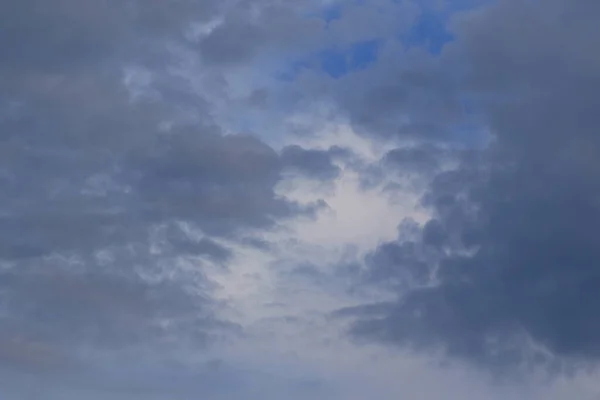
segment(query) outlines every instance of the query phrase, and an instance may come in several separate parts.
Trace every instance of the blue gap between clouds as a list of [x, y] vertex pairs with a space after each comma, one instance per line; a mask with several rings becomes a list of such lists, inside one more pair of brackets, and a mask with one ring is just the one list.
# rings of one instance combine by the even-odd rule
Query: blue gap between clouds
[[[335, 47], [326, 48], [291, 61], [285, 66], [284, 70], [277, 75], [278, 79], [285, 81], [292, 81], [304, 70], [316, 69], [324, 72], [336, 79], [340, 78], [354, 71], [367, 68], [377, 60], [379, 50], [385, 38], [357, 42], [343, 48]], [[423, 3], [421, 11], [409, 30], [397, 37], [407, 49], [413, 47], [423, 47], [436, 56], [442, 51], [443, 47], [454, 39], [453, 35], [447, 30], [447, 24], [451, 16], [456, 12], [469, 8], [483, 0], [454, 0], [454, 2], [449, 2], [443, 11], [437, 11]], [[327, 23], [342, 17], [343, 9], [339, 4], [324, 9], [319, 16]]]
[[[293, 81], [303, 70], [318, 69], [337, 79], [353, 71], [366, 68], [377, 60], [377, 54], [382, 40], [374, 39], [356, 42], [343, 48], [335, 47], [325, 48], [309, 54], [306, 54], [288, 63], [284, 68], [275, 78], [285, 81]], [[316, 14], [310, 14], [310, 16], [320, 18], [327, 24], [342, 17], [343, 13], [343, 4], [337, 3], [326, 7]]]
[[450, 16], [448, 13], [441, 13], [432, 11], [427, 9], [423, 9], [410, 29], [405, 34], [400, 36], [400, 39], [407, 48], [414, 47], [425, 47], [431, 53], [436, 55], [440, 54], [444, 46], [448, 43], [454, 40], [454, 36], [447, 30], [446, 26]]
[[499, 0], [446, 0], [442, 8], [436, 8], [432, 1], [422, 1], [420, 4], [421, 9], [419, 14], [412, 26], [406, 33], [402, 34], [399, 38], [406, 48], [415, 47], [424, 47], [431, 53], [435, 55], [439, 55], [445, 45], [455, 39], [454, 35], [446, 28], [453, 15], [470, 10], [475, 10], [489, 5]]
[[[320, 70], [337, 79], [357, 70], [365, 69], [377, 61], [379, 49], [387, 38], [361, 41], [342, 48], [338, 47], [326, 48], [299, 58], [286, 65], [284, 72], [277, 77], [286, 81], [292, 81], [304, 70]], [[454, 36], [448, 31], [447, 26], [450, 19], [455, 13], [477, 8], [496, 0], [448, 0], [443, 10], [436, 10], [422, 2], [420, 12], [409, 30], [395, 37], [408, 49], [412, 47], [422, 47], [434, 55], [439, 55], [446, 44], [454, 40]], [[480, 147], [485, 145], [486, 136], [482, 134], [481, 124], [470, 101], [465, 98], [463, 103], [466, 120], [452, 128], [454, 139], [468, 147]], [[343, 11], [341, 6], [337, 5], [326, 9], [319, 17], [327, 23], [342, 17]]]
[[382, 43], [381, 39], [371, 39], [373, 40], [360, 41], [343, 48], [335, 47], [327, 48], [310, 54], [300, 59], [291, 62], [286, 67], [277, 77], [281, 80], [288, 81], [293, 81], [303, 70], [310, 69], [319, 69], [336, 79], [348, 74], [353, 71], [364, 69], [366, 68], [377, 60], [378, 51]]
[[337, 5], [333, 5], [326, 8], [325, 9], [322, 14], [321, 18], [328, 24], [332, 21], [336, 20], [341, 18], [342, 14], [342, 8], [339, 4]]
[[351, 45], [346, 49], [337, 49], [335, 48], [327, 49], [317, 53], [316, 57], [322, 70], [334, 78], [339, 78], [353, 71], [364, 69], [377, 60], [378, 51], [381, 44], [380, 40], [375, 39], [365, 41], [357, 42]]

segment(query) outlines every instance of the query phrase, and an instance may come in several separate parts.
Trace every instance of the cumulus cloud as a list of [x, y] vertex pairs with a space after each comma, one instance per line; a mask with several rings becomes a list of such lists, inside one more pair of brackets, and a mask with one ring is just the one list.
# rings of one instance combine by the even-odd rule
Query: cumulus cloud
[[439, 174], [434, 180], [424, 200], [433, 209], [434, 217], [415, 240], [391, 242], [378, 248], [373, 255], [373, 270], [393, 280], [407, 275], [413, 281], [410, 288], [398, 292], [398, 300], [379, 307], [377, 313], [360, 321], [355, 327], [355, 334], [426, 350], [443, 348], [450, 355], [492, 366], [514, 366], [523, 362], [596, 361], [599, 353], [596, 288], [598, 284], [595, 220], [598, 215], [596, 160], [598, 152], [597, 92], [599, 88], [595, 66], [599, 60], [587, 44], [600, 34], [594, 21], [600, 10], [593, 1], [550, 1], [541, 8], [525, 2], [503, 1], [456, 17], [452, 24], [457, 40], [447, 48], [440, 61], [449, 69], [459, 68], [466, 72], [459, 81], [461, 93], [476, 100], [476, 111], [493, 133], [494, 142], [489, 149], [465, 158], [456, 170]]

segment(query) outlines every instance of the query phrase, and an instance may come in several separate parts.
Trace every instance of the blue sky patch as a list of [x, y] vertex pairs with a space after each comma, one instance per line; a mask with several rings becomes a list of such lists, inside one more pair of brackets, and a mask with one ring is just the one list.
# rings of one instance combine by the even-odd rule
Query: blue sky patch
[[381, 40], [376, 39], [364, 41], [356, 42], [344, 48], [331, 48], [325, 49], [289, 63], [277, 77], [282, 80], [287, 81], [294, 80], [304, 69], [319, 69], [334, 78], [340, 78], [354, 71], [367, 68], [377, 60], [378, 52], [382, 42]]
[[341, 18], [342, 12], [342, 7], [339, 5], [332, 5], [334, 6], [327, 7], [324, 11], [322, 17], [327, 23]]
[[411, 28], [402, 38], [403, 41], [407, 47], [420, 46], [426, 47], [428, 51], [434, 54], [439, 54], [444, 46], [446, 44], [454, 39], [453, 35], [447, 30], [446, 25], [448, 17], [449, 16], [427, 10], [423, 10]]
[[316, 57], [320, 62], [321, 69], [334, 78], [339, 78], [353, 71], [366, 68], [377, 60], [378, 51], [380, 44], [380, 40], [369, 40], [354, 43], [345, 49], [330, 49], [319, 52]]

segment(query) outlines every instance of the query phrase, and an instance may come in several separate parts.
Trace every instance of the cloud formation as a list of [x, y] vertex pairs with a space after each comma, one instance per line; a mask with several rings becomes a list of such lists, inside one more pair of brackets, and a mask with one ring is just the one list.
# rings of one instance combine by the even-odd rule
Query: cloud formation
[[[172, 347], [204, 348], [209, 340], [238, 330], [215, 313], [220, 305], [213, 297], [214, 283], [206, 276], [207, 265], [227, 263], [232, 251], [218, 240], [241, 241], [246, 231], [273, 226], [278, 219], [310, 214], [314, 207], [291, 202], [274, 193], [284, 164], [279, 154], [258, 138], [244, 134], [225, 134], [211, 116], [210, 101], [189, 90], [183, 90], [167, 66], [177, 62], [165, 44], [178, 38], [183, 41], [190, 22], [198, 23], [217, 16], [217, 3], [188, 1], [160, 2], [24, 2], [2, 2], [2, 48], [6, 56], [1, 68], [2, 97], [0, 183], [0, 296], [2, 303], [0, 364], [7, 368], [23, 368], [26, 372], [89, 363], [86, 359], [133, 350], [158, 354]], [[133, 66], [148, 71], [150, 79], [137, 88], [127, 81], [127, 69]], [[194, 108], [195, 123], [180, 122], [178, 108]], [[159, 65], [150, 61], [160, 56]]]
[[[439, 399], [450, 394], [464, 399], [593, 399], [600, 393], [596, 369], [600, 356], [598, 220], [600, 59], [594, 47], [600, 35], [600, 7], [592, 0], [548, 0], [543, 6], [529, 1], [265, 0], [56, 0], [0, 0], [0, 289], [0, 395], [12, 399], [165, 399], [169, 398], [362, 399], [366, 397]], [[532, 372], [539, 366], [556, 373], [542, 384]], [[488, 381], [505, 371], [523, 373], [519, 380]]]
[[[557, 1], [538, 7], [526, 2], [504, 1], [457, 16], [451, 25], [457, 40], [446, 48], [439, 61], [447, 68], [464, 70], [459, 94], [474, 99], [477, 113], [493, 134], [494, 142], [489, 149], [467, 156], [456, 170], [441, 173], [434, 180], [424, 200], [435, 215], [423, 228], [420, 236], [410, 241], [401, 240], [380, 246], [373, 255], [373, 271], [378, 271], [382, 280], [409, 278], [411, 288], [401, 291], [397, 301], [379, 307], [380, 315], [360, 321], [354, 329], [357, 334], [423, 349], [443, 348], [451, 355], [486, 364], [514, 366], [527, 360], [595, 361], [598, 357], [600, 326], [596, 311], [598, 281], [597, 262], [599, 258], [595, 219], [598, 215], [596, 157], [598, 153], [598, 100], [597, 56], [589, 47], [590, 40], [600, 35], [595, 19], [600, 10], [593, 1]], [[428, 158], [421, 156], [415, 165]]]

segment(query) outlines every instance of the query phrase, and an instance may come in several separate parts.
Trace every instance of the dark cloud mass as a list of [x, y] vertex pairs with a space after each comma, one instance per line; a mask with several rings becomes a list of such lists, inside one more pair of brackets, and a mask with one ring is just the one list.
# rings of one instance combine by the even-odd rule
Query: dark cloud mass
[[[405, 284], [397, 302], [364, 311], [367, 316], [355, 325], [354, 332], [360, 336], [425, 349], [444, 348], [450, 355], [488, 364], [513, 366], [519, 362], [553, 358], [563, 360], [597, 360], [600, 356], [600, 245], [598, 231], [600, 219], [600, 168], [600, 120], [598, 116], [600, 85], [598, 53], [591, 44], [600, 37], [600, 9], [597, 2], [552, 0], [543, 4], [507, 0], [461, 15], [452, 23], [457, 40], [446, 49], [440, 61], [445, 68], [465, 70], [461, 94], [476, 99], [478, 110], [496, 139], [490, 149], [465, 159], [457, 170], [439, 173], [424, 200], [434, 211], [434, 219], [424, 226], [421, 237], [382, 245], [371, 257], [371, 279], [375, 273], [381, 282], [399, 280], [411, 285], [408, 291]], [[530, 348], [530, 339], [552, 354]], [[430, 274], [435, 274], [434, 283], [428, 283]], [[417, 166], [428, 158], [419, 156]]]
[[281, 152], [282, 163], [285, 170], [297, 172], [311, 178], [323, 180], [329, 180], [337, 178], [341, 172], [341, 168], [334, 164], [336, 160], [343, 159], [352, 159], [354, 155], [347, 149], [336, 146], [334, 146], [326, 150], [305, 149], [297, 145], [285, 146]]
[[256, 1], [238, 3], [226, 19], [209, 34], [198, 42], [198, 47], [204, 60], [211, 65], [220, 65], [235, 64], [248, 61], [257, 56], [274, 51], [305, 50], [317, 46], [322, 38], [324, 26], [323, 21], [317, 18], [298, 18], [298, 12], [310, 5], [311, 1], [296, 4], [282, 3], [277, 1], [260, 3]]
[[110, 62], [109, 56], [119, 54], [139, 57], [139, 49], [144, 46], [148, 39], [158, 39], [182, 37], [187, 23], [209, 20], [216, 15], [220, 3], [212, 0], [201, 1], [189, 0], [150, 0], [145, 2], [112, 0], [101, 1], [85, 0], [59, 0], [51, 2], [40, 0], [11, 1], [5, 0], [0, 5], [0, 46], [3, 56], [0, 66], [5, 75], [7, 68], [33, 69], [46, 72], [80, 67], [84, 64]]
[[[283, 164], [278, 153], [255, 137], [238, 134], [225, 135], [211, 117], [210, 102], [193, 92], [168, 72], [169, 63], [178, 63], [165, 45], [175, 38], [182, 40], [189, 23], [206, 21], [217, 15], [219, 1], [0, 1], [0, 157], [0, 370], [36, 373], [91, 366], [84, 361], [132, 350], [159, 359], [170, 350], [187, 346], [201, 350], [211, 339], [236, 331], [235, 325], [219, 319], [218, 304], [212, 297], [212, 287], [202, 270], [208, 261], [224, 264], [231, 258], [231, 250], [219, 243], [219, 239], [242, 240], [244, 231], [272, 226], [278, 219], [312, 211], [276, 196], [274, 190]], [[133, 66], [150, 71], [152, 79], [136, 98], [126, 83], [125, 68]], [[180, 109], [194, 110], [198, 123], [180, 123]]]
[[374, 66], [343, 77], [332, 86], [331, 95], [336, 103], [348, 116], [355, 130], [364, 134], [380, 136], [384, 138], [400, 138], [434, 142], [450, 140], [458, 124], [464, 116], [464, 107], [456, 94], [457, 86], [446, 71], [440, 71], [437, 60], [430, 54], [418, 49], [405, 50], [404, 46], [397, 42], [389, 41], [378, 51], [378, 61]]

